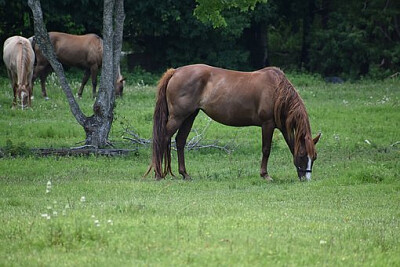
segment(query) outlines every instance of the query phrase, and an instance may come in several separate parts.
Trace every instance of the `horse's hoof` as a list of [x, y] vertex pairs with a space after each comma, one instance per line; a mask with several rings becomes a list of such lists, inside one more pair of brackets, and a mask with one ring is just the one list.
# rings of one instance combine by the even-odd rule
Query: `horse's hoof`
[[187, 175], [183, 177], [183, 180], [186, 181], [192, 181], [192, 178], [188, 175]]
[[273, 182], [273, 179], [268, 175], [261, 178], [265, 179], [267, 182]]

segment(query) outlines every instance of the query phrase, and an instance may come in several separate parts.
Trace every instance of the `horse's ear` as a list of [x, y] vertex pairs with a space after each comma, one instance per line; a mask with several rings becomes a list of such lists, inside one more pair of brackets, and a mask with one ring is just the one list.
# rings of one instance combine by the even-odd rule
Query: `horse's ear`
[[316, 145], [318, 142], [321, 136], [321, 132], [319, 132], [319, 133], [313, 140], [314, 145]]

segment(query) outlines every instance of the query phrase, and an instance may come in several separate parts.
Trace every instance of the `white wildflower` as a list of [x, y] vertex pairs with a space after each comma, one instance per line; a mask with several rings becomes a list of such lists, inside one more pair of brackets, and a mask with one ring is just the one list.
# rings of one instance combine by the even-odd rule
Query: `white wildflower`
[[113, 221], [110, 219], [106, 222], [110, 225], [113, 225]]
[[83, 202], [81, 203], [86, 202], [86, 200], [85, 196], [82, 196], [80, 199], [80, 201]]
[[327, 243], [328, 242], [324, 240], [320, 240], [320, 245], [323, 245]]
[[50, 193], [52, 186], [52, 184], [50, 180], [49, 180], [46, 185], [46, 194], [49, 193]]
[[366, 139], [364, 140], [366, 144], [367, 143], [369, 145], [371, 145], [370, 141]]
[[98, 226], [99, 228], [100, 224], [99, 220], [95, 220], [94, 223], [97, 228]]

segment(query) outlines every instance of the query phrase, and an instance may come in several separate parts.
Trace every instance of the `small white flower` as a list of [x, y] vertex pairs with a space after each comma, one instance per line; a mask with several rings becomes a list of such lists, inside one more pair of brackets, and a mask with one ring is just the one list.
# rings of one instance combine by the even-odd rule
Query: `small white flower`
[[97, 228], [98, 226], [99, 228], [100, 224], [99, 220], [95, 220], [94, 223]]
[[327, 243], [328, 242], [324, 240], [320, 240], [320, 244], [323, 245]]
[[110, 219], [106, 222], [110, 225], [113, 225], [113, 221]]
[[40, 215], [42, 216], [40, 217], [47, 218], [48, 214], [46, 213]]
[[364, 140], [365, 142], [366, 143], [368, 144], [371, 145], [370, 141], [366, 139]]
[[94, 220], [95, 216], [96, 215], [91, 215], [91, 219], [92, 217]]
[[57, 211], [53, 211], [53, 216], [57, 216], [58, 214], [58, 212]]
[[49, 193], [50, 193], [52, 186], [51, 181], [49, 180], [46, 185], [46, 194]]
[[86, 200], [85, 196], [82, 196], [80, 199], [81, 202], [85, 202]]

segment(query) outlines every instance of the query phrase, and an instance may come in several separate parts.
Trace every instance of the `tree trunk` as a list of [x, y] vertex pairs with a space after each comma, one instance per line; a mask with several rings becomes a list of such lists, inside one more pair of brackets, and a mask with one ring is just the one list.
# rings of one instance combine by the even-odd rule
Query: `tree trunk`
[[[103, 29], [104, 29], [103, 38], [103, 60], [100, 85], [98, 94], [93, 107], [94, 114], [88, 118], [84, 115], [75, 99], [65, 76], [62, 65], [56, 59], [53, 48], [43, 21], [43, 17], [40, 2], [39, 0], [28, 0], [28, 4], [32, 10], [34, 19], [35, 39], [46, 58], [47, 58], [59, 79], [63, 90], [69, 103], [71, 111], [80, 125], [84, 128], [86, 135], [85, 144], [98, 148], [108, 146], [108, 137], [113, 121], [113, 112], [115, 101], [115, 92], [114, 88], [119, 66], [122, 43], [122, 36], [123, 22], [125, 18], [123, 0], [104, 0]], [[115, 28], [114, 30], [113, 16], [115, 19]]]
[[268, 46], [268, 40], [267, 23], [263, 21], [258, 22], [252, 22], [251, 27], [247, 30], [248, 33], [246, 38], [247, 40], [248, 48], [250, 52], [250, 62], [251, 66], [255, 69], [260, 69], [269, 66], [268, 49], [267, 44]]
[[309, 63], [309, 55], [311, 35], [311, 27], [313, 23], [314, 17], [315, 5], [314, 0], [309, 0], [304, 3], [303, 19], [302, 32], [302, 47], [300, 61], [300, 68], [304, 67], [308, 67]]
[[118, 73], [120, 62], [120, 57], [122, 46], [122, 42], [124, 14], [124, 9], [123, 0], [105, 0], [104, 3], [103, 26], [103, 58], [102, 71], [98, 96], [93, 107], [94, 115], [87, 119], [87, 124], [85, 125], [86, 139], [86, 143], [98, 147], [105, 147], [108, 143], [108, 135], [111, 129], [112, 123], [114, 118], [113, 114], [115, 99], [115, 92], [114, 88]]

